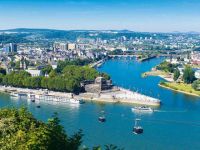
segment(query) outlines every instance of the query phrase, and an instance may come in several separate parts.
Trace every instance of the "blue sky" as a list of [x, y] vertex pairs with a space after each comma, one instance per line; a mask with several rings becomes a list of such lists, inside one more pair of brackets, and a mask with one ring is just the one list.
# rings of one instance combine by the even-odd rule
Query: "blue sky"
[[190, 31], [196, 31], [200, 32], [200, 0], [0, 0], [0, 29], [17, 28], [37, 28], [70, 29], [127, 29], [135, 31], [165, 32], [177, 31], [181, 31], [185, 32]]

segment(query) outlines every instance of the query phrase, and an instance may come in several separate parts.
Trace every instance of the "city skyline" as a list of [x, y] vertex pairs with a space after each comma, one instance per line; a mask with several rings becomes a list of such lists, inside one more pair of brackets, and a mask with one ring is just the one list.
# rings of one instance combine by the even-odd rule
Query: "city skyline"
[[174, 1], [170, 0], [163, 0], [162, 2], [158, 0], [152, 0], [151, 2], [147, 0], [126, 0], [124, 1], [120, 0], [116, 1], [112, 0], [105, 1], [93, 0], [42, 0], [38, 1], [28, 0], [2, 0], [0, 3], [0, 14], [1, 22], [0, 29], [25, 28], [43, 28], [67, 30], [112, 30], [122, 30], [124, 29], [141, 32], [175, 32], [173, 31], [188, 32], [193, 31], [200, 32], [200, 21], [198, 18], [200, 14], [200, 2], [197, 0], [178, 0]]

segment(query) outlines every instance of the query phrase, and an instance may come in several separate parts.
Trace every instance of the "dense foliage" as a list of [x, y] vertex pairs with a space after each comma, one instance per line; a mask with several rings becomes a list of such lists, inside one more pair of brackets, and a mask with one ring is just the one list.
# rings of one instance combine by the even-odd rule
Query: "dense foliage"
[[123, 51], [120, 49], [115, 49], [117, 50], [110, 51], [109, 54], [110, 55], [123, 55]]
[[78, 59], [71, 61], [72, 60], [58, 61], [56, 72], [57, 71], [58, 72], [62, 72], [62, 71], [66, 66], [71, 65], [82, 66], [87, 65], [93, 61], [92, 59]]
[[18, 34], [0, 34], [0, 41], [3, 43], [18, 43], [23, 42], [21, 43], [26, 42], [27, 42], [29, 41], [25, 38], [30, 34], [19, 33], [21, 34], [16, 33]]
[[197, 80], [192, 83], [192, 88], [195, 90], [200, 90], [200, 80]]
[[26, 108], [14, 109], [9, 109], [5, 108], [0, 110], [0, 144], [1, 150], [22, 150], [20, 149], [29, 150], [77, 150], [81, 144], [82, 132], [80, 131], [72, 136], [73, 137], [68, 137], [65, 132], [63, 127], [60, 125], [60, 121], [57, 116], [56, 113], [51, 120], [50, 118], [47, 123], [42, 122], [35, 119], [32, 114], [25, 109]]
[[48, 74], [53, 70], [52, 66], [50, 65], [45, 66], [42, 70], [41, 70], [43, 75]]
[[103, 73], [98, 73], [95, 69], [87, 67], [88, 66], [84, 66], [66, 65], [60, 72], [56, 72], [56, 70], [53, 70], [49, 67], [43, 70], [49, 72], [49, 77], [42, 76], [36, 77], [31, 77], [31, 76], [28, 72], [24, 71], [14, 71], [9, 74], [6, 75], [0, 74], [0, 84], [3, 85], [7, 85], [17, 87], [27, 88], [31, 88], [35, 89], [40, 88], [64, 92], [69, 92], [78, 93], [82, 91], [81, 82], [85, 80], [93, 80], [99, 75], [103, 76], [107, 79], [109, 79], [109, 76]]
[[6, 70], [2, 68], [0, 68], [0, 74], [6, 75]]
[[174, 77], [173, 78], [175, 82], [179, 77], [180, 75], [180, 71], [177, 69], [175, 69], [174, 73]]
[[191, 67], [187, 66], [186, 66], [183, 73], [183, 81], [188, 84], [192, 83], [195, 79], [194, 71], [193, 71]]
[[177, 67], [177, 65], [169, 63], [170, 62], [163, 61], [165, 62], [163, 62], [159, 65], [156, 67], [156, 69], [161, 70], [167, 72], [173, 73], [174, 71]]

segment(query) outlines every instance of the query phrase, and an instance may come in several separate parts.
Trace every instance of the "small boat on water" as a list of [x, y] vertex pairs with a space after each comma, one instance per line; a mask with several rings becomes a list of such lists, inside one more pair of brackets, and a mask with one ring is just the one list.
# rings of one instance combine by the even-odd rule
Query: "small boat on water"
[[133, 129], [133, 133], [136, 134], [142, 134], [143, 132], [143, 128], [140, 126], [138, 126], [138, 122], [142, 119], [135, 119], [135, 124]]
[[132, 108], [132, 111], [135, 112], [147, 112], [152, 113], [154, 110], [152, 108], [144, 106], [140, 106], [142, 107], [136, 107]]
[[83, 104], [85, 102], [82, 100], [80, 100], [72, 98], [70, 100], [69, 98], [69, 103], [74, 104]]
[[18, 97], [18, 93], [15, 93], [13, 92], [9, 94], [11, 95], [9, 96], [14, 97]]

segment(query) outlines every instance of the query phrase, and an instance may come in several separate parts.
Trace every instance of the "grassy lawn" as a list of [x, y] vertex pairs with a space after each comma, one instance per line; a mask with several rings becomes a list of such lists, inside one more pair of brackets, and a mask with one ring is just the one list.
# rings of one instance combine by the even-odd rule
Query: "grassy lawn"
[[180, 83], [170, 82], [163, 82], [165, 83], [160, 83], [161, 86], [165, 87], [178, 91], [186, 93], [191, 95], [195, 95], [200, 96], [200, 91], [197, 91], [192, 88], [191, 84]]

